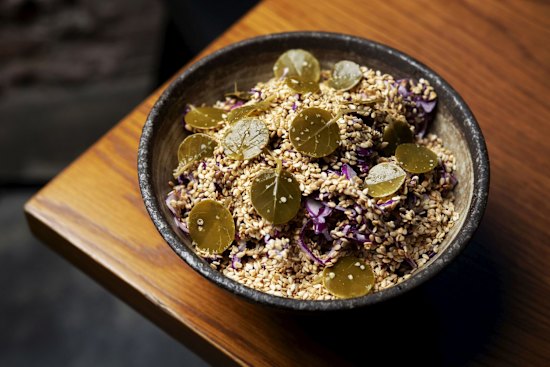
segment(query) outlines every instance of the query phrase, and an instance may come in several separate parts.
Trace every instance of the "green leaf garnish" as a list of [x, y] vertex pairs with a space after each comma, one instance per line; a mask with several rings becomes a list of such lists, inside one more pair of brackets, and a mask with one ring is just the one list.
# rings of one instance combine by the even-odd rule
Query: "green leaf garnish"
[[322, 277], [323, 283], [325, 287], [331, 294], [340, 298], [351, 298], [364, 296], [370, 292], [374, 285], [375, 278], [372, 268], [362, 259], [351, 256], [347, 256], [338, 259], [336, 263], [331, 267], [327, 267], [323, 270]]
[[395, 153], [395, 157], [405, 170], [412, 173], [425, 173], [434, 169], [438, 164], [438, 157], [431, 149], [416, 144], [410, 143], [408, 144], [402, 144], [397, 147]]
[[389, 162], [385, 162], [376, 165], [369, 170], [365, 183], [368, 188], [368, 195], [375, 198], [388, 196], [396, 192], [401, 186], [405, 180], [406, 174], [398, 165]]
[[297, 79], [306, 82], [318, 82], [320, 77], [320, 66], [318, 60], [310, 53], [301, 49], [291, 49], [282, 54], [275, 63], [273, 68], [275, 77], [279, 78], [283, 77]]
[[329, 85], [333, 88], [339, 91], [344, 91], [348, 90], [352, 88], [359, 83], [363, 76], [361, 71], [359, 65], [351, 61], [344, 60], [335, 64], [332, 73], [332, 77], [329, 81]]
[[261, 153], [262, 149], [266, 146], [269, 140], [269, 131], [265, 123], [257, 118], [250, 117], [239, 120], [229, 127], [221, 141], [224, 148], [224, 153], [231, 158], [235, 159], [244, 160], [253, 158]]
[[179, 146], [177, 151], [179, 165], [174, 174], [177, 178], [192, 162], [199, 161], [205, 158], [212, 157], [215, 149], [218, 144], [216, 140], [205, 134], [201, 133], [196, 133], [186, 137]]
[[197, 247], [210, 253], [219, 254], [226, 250], [231, 244], [235, 237], [235, 225], [231, 214], [228, 209], [218, 202], [210, 199], [206, 199], [195, 204], [189, 214], [188, 223], [189, 233], [194, 243]]
[[338, 147], [341, 139], [339, 129], [330, 112], [319, 108], [308, 108], [299, 113], [292, 122], [289, 134], [291, 142], [298, 151], [306, 155], [317, 158], [326, 156], [335, 151]]
[[295, 217], [300, 207], [301, 199], [301, 191], [298, 183], [292, 174], [280, 168], [279, 169], [266, 171], [259, 174], [253, 181], [250, 193], [252, 204], [257, 212], [265, 219], [274, 224], [281, 224], [286, 223]]
[[224, 119], [222, 115], [226, 112], [221, 109], [210, 107], [201, 107], [197, 108], [192, 105], [190, 111], [185, 115], [184, 119], [186, 124], [192, 127], [202, 129], [209, 129], [217, 127], [218, 123]]

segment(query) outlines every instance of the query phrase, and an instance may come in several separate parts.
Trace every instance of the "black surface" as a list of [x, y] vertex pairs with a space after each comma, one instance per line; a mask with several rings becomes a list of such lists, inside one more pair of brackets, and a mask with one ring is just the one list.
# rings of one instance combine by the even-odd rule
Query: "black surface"
[[182, 66], [228, 28], [243, 14], [259, 2], [256, 0], [241, 0], [237, 1], [217, 0], [184, 1], [179, 0], [164, 0], [167, 10], [167, 20], [164, 35], [163, 45], [157, 77], [157, 85], [161, 84], [180, 70]]
[[[410, 57], [392, 48], [361, 38], [339, 34], [319, 32], [295, 32], [262, 36], [233, 44], [205, 57], [190, 67], [165, 90], [151, 111], [143, 130], [138, 153], [138, 170], [140, 186], [146, 207], [156, 227], [174, 251], [199, 273], [222, 287], [243, 297], [248, 300], [285, 309], [315, 311], [352, 309], [390, 299], [418, 286], [447, 266], [466, 246], [480, 223], [487, 201], [489, 182], [489, 165], [487, 151], [481, 130], [467, 105], [452, 87], [433, 71]], [[352, 51], [375, 67], [379, 60], [406, 75], [427, 79], [438, 92], [440, 104], [447, 105], [466, 141], [473, 161], [473, 197], [467, 217], [457, 236], [433, 262], [407, 280], [393, 287], [360, 298], [325, 301], [312, 301], [291, 299], [273, 296], [247, 287], [226, 277], [209, 266], [206, 261], [195, 254], [187, 239], [177, 232], [171, 216], [164, 204], [165, 184], [170, 168], [177, 162], [170, 162], [166, 147], [175, 146], [173, 139], [182, 140], [172, 130], [186, 103], [212, 102], [214, 88], [204, 88], [203, 85], [223, 85], [228, 77], [240, 81], [245, 88], [256, 76], [265, 71], [260, 70], [267, 60], [291, 48], [305, 48], [325, 58], [333, 57], [337, 59]], [[251, 67], [248, 60], [255, 58], [256, 63]]]
[[32, 237], [26, 224], [22, 209], [24, 203], [34, 193], [34, 189], [0, 189], [0, 289], [2, 293], [0, 299], [0, 366], [144, 366], [208, 366], [203, 361], [90, 279]]

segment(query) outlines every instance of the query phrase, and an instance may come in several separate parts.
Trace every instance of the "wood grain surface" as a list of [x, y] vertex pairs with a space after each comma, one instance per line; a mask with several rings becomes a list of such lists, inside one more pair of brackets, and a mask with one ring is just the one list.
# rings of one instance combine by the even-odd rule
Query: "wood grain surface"
[[550, 98], [550, 3], [545, 1], [321, 1], [278, 0], [262, 2], [204, 51], [203, 55], [228, 44], [256, 35], [293, 30], [322, 30], [354, 34], [396, 47], [431, 67], [453, 85], [472, 108], [486, 137], [491, 163], [491, 187], [488, 207], [482, 224], [470, 246], [445, 272], [421, 287], [387, 304], [353, 312], [319, 315], [283, 313], [246, 302], [214, 286], [191, 270], [161, 239], [144, 208], [137, 184], [136, 155], [142, 125], [160, 90], [153, 94], [26, 204], [27, 219], [35, 234], [140, 312], [214, 364], [269, 365], [273, 366], [368, 365], [377, 360], [391, 364], [421, 362], [425, 365], [543, 365], [550, 360], [550, 224], [548, 220], [550, 180]]

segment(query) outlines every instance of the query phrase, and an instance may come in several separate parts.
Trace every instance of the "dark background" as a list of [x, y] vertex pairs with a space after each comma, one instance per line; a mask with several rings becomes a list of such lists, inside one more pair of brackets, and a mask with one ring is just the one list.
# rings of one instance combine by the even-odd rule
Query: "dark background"
[[183, 0], [163, 1], [143, 0], [0, 0], [0, 325], [0, 366], [205, 366], [204, 362], [32, 237], [26, 225], [22, 209], [26, 200], [95, 141], [150, 93], [248, 10], [257, 1]]

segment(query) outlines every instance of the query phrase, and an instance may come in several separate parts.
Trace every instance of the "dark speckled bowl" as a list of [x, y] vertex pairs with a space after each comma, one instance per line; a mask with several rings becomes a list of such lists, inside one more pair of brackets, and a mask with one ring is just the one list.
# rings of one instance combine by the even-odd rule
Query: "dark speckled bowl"
[[[489, 165], [487, 151], [481, 131], [469, 108], [453, 88], [432, 70], [403, 53], [368, 40], [341, 34], [314, 32], [299, 32], [268, 35], [247, 40], [231, 45], [208, 56], [195, 63], [170, 84], [156, 103], [148, 116], [140, 141], [138, 160], [139, 181], [145, 205], [159, 232], [176, 253], [194, 269], [216, 284], [251, 301], [286, 309], [318, 311], [351, 309], [384, 301], [410, 290], [429, 279], [454, 259], [467, 244], [479, 224], [487, 202], [489, 178]], [[428, 80], [438, 93], [439, 97], [437, 116], [430, 130], [437, 133], [454, 153], [457, 159], [457, 175], [459, 182], [456, 188], [456, 208], [460, 214], [460, 219], [446, 237], [439, 253], [409, 279], [394, 287], [358, 298], [327, 301], [307, 301], [277, 297], [244, 286], [211, 269], [205, 261], [196, 255], [190, 246], [190, 242], [175, 225], [171, 214], [164, 203], [172, 170], [176, 165], [176, 151], [185, 134], [182, 128], [182, 114], [186, 104], [213, 103], [233, 88], [235, 80], [241, 89], [250, 88], [259, 81], [265, 81], [272, 77], [272, 66], [279, 55], [292, 47], [310, 50], [319, 60], [323, 69], [329, 68], [338, 61], [346, 58], [393, 75], [397, 78], [423, 78]]]

